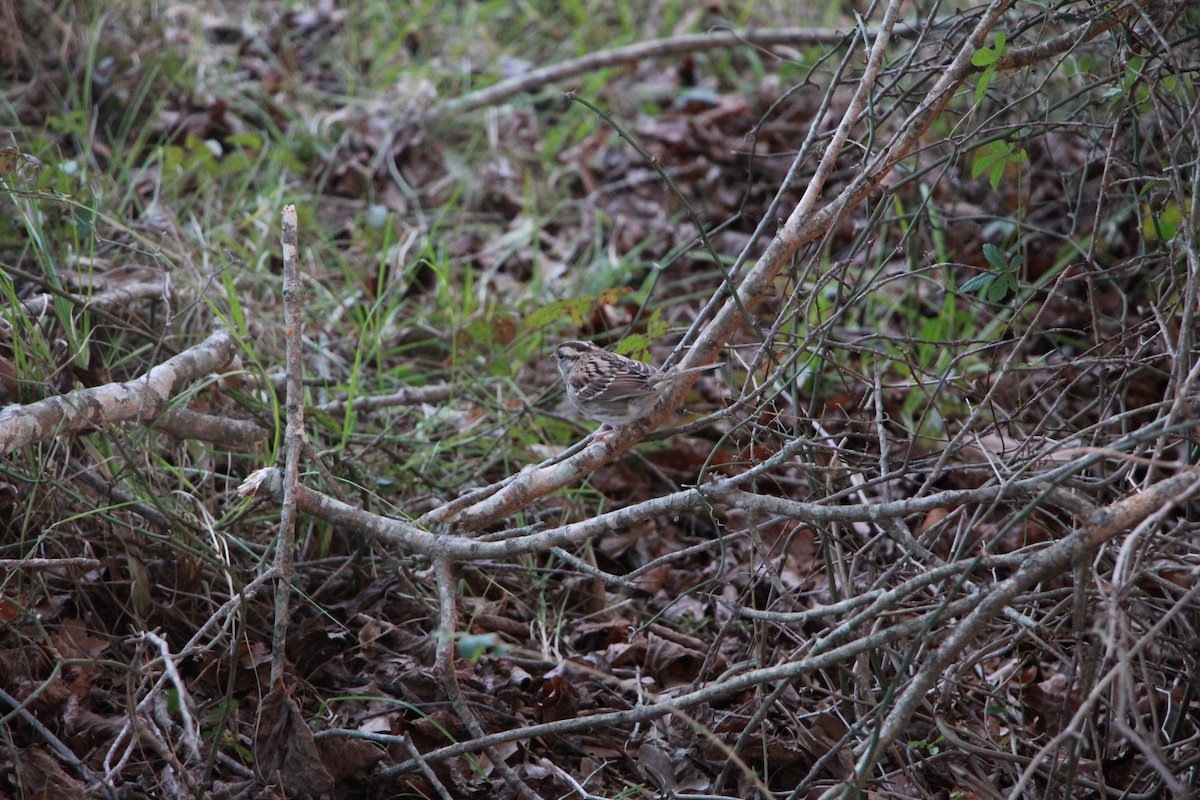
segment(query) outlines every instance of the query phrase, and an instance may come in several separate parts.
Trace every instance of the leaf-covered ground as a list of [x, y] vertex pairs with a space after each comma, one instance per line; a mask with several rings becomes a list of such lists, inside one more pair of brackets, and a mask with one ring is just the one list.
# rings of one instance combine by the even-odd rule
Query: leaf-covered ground
[[[986, 12], [976, 7], [903, 6], [878, 75], [868, 65], [886, 14], [862, 4], [794, 11], [783, 4], [462, 3], [111, 5], [0, 2], [8, 43], [0, 55], [0, 286], [6, 295], [0, 343], [0, 525], [0, 793], [18, 797], [938, 797], [1192, 797], [1200, 788], [1195, 427], [1198, 423], [1197, 89], [1200, 13], [1185, 2], [1009, 7], [969, 52], [968, 76], [907, 149], [886, 151], [916, 120]], [[693, 346], [793, 226], [820, 226], [755, 296], [719, 347], [723, 367], [698, 379], [663, 430], [601, 466], [488, 516], [485, 504], [549, 473], [590, 430], [563, 398], [550, 354], [558, 341], [582, 337], [661, 365], [682, 337]], [[387, 524], [301, 505], [280, 561], [280, 496], [238, 494], [246, 478], [285, 459], [285, 344], [299, 343], [305, 389], [300, 484]], [[297, 206], [301, 293], [285, 297], [280, 214]], [[164, 363], [185, 373], [154, 399], [137, 392]], [[819, 212], [788, 221], [816, 181]], [[300, 331], [284, 323], [284, 301], [300, 305]], [[279, 619], [281, 574], [294, 589]]]

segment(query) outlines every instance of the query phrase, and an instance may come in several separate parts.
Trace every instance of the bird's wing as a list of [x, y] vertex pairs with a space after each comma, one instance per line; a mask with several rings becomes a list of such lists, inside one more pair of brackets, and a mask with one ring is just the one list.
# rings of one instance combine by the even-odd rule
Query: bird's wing
[[585, 401], [617, 402], [623, 400], [645, 396], [652, 389], [650, 379], [655, 373], [654, 367], [630, 360], [615, 371], [608, 381], [590, 380], [581, 380], [575, 387], [577, 396]]

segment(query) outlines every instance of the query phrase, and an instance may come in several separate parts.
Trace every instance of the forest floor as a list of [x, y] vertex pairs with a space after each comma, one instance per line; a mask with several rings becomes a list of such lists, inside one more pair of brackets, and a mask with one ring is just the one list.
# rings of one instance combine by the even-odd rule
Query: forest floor
[[[809, 798], [1195, 797], [1200, 790], [1200, 536], [1197, 531], [1200, 229], [1200, 11], [1187, 3], [1015, 5], [989, 21], [984, 7], [894, 3], [901, 23], [860, 2], [793, 11], [784, 3], [459, 2], [105, 4], [1, 0], [0, 105], [0, 443], [0, 793], [16, 797]], [[690, 350], [722, 363], [681, 394], [679, 412], [597, 440], [566, 398], [551, 353], [568, 339], [584, 339], [658, 366]], [[295, 254], [282, 245], [286, 207], [297, 209]]]

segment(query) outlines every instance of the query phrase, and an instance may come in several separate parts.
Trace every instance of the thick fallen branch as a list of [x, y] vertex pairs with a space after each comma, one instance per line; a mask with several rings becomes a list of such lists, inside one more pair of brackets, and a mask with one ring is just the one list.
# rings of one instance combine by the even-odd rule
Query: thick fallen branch
[[238, 352], [239, 344], [231, 332], [221, 327], [203, 342], [151, 369], [145, 376], [126, 382], [79, 390], [25, 405], [11, 405], [0, 411], [0, 454], [7, 454], [29, 444], [91, 427], [133, 422], [152, 424], [169, 409], [184, 387], [228, 365]]

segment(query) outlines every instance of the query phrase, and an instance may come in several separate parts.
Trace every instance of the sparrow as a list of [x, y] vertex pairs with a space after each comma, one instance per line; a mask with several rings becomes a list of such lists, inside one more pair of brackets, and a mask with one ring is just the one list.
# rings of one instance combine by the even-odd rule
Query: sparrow
[[554, 360], [565, 384], [567, 396], [582, 415], [612, 427], [622, 426], [647, 416], [662, 395], [679, 379], [696, 373], [721, 367], [721, 363], [664, 372], [650, 365], [605, 350], [591, 343], [582, 341], [568, 341], [559, 345], [554, 354]]

